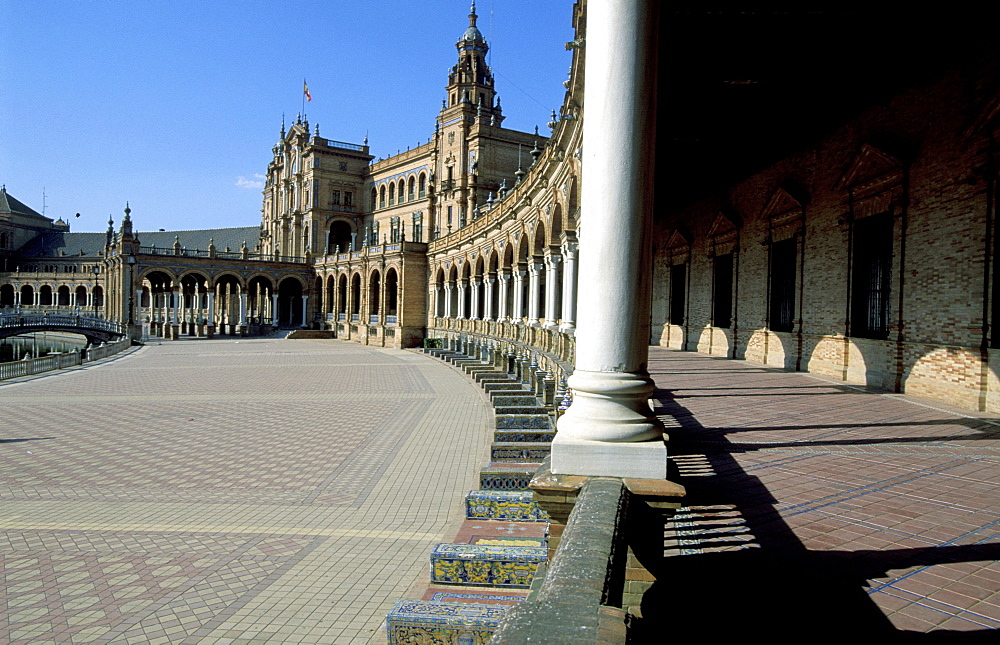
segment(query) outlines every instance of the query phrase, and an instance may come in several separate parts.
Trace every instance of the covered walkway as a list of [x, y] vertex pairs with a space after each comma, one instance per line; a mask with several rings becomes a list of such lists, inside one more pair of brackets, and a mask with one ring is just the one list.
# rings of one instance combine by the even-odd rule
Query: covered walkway
[[702, 636], [767, 634], [785, 643], [808, 637], [874, 637], [893, 642], [978, 642], [995, 638], [1000, 617], [1000, 419], [904, 395], [875, 393], [800, 373], [787, 373], [744, 362], [652, 347], [648, 365], [656, 384], [657, 413], [668, 427], [673, 479], [687, 487], [686, 507], [667, 526], [664, 566], [643, 603], [643, 614], [668, 623], [645, 625], [654, 633], [694, 631]]

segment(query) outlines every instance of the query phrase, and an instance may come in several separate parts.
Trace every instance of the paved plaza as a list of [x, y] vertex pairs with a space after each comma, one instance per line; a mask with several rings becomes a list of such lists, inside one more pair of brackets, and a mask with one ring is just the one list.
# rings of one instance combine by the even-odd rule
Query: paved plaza
[[411, 352], [372, 348], [334, 340], [198, 339], [144, 347], [101, 363], [0, 384], [0, 574], [0, 642], [362, 643], [384, 639], [379, 628], [388, 610], [427, 574], [428, 555], [436, 543], [449, 540], [466, 492], [474, 488], [489, 443], [491, 412], [481, 391], [451, 367]]
[[651, 347], [649, 369], [657, 384], [658, 413], [668, 426], [675, 478], [687, 488], [686, 508], [668, 526], [666, 563], [643, 605], [644, 616], [663, 617], [662, 629], [696, 629], [701, 637], [767, 634], [777, 642], [851, 642], [860, 639], [935, 643], [996, 642], [1000, 616], [1000, 419], [905, 395], [875, 393], [801, 373], [788, 373], [743, 362]]

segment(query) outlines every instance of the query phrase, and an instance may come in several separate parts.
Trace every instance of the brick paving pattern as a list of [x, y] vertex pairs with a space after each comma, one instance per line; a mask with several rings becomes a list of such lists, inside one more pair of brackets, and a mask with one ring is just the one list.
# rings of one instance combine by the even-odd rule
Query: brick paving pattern
[[341, 341], [200, 339], [151, 345], [97, 365], [0, 384], [4, 420], [0, 439], [0, 643], [256, 643], [378, 643], [385, 614], [426, 571], [429, 553], [462, 515], [461, 499], [475, 484], [489, 444], [490, 409], [479, 389], [449, 367], [410, 352], [369, 348]]
[[689, 490], [685, 508], [668, 525], [666, 542], [665, 583], [656, 585], [644, 603], [644, 615], [668, 606], [670, 618], [698, 628], [701, 634], [768, 633], [777, 638], [841, 637], [897, 638], [942, 637], [930, 642], [995, 642], [1000, 616], [1000, 419], [905, 395], [879, 394], [800, 373], [787, 373], [748, 363], [651, 347], [649, 368], [657, 386], [658, 413], [669, 428], [671, 460], [676, 479]]

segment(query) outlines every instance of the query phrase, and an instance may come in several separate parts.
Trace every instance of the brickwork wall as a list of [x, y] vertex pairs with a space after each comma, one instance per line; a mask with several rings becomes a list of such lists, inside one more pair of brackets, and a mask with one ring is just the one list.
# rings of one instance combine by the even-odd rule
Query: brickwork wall
[[[985, 65], [975, 70], [954, 71], [866, 112], [820, 142], [683, 211], [660, 217], [656, 224], [653, 293], [653, 343], [789, 369], [799, 369], [883, 390], [903, 391], [981, 409], [1000, 410], [1000, 360], [983, 351], [985, 305], [991, 289], [989, 278], [987, 180], [982, 173], [990, 128], [998, 125], [981, 116], [1000, 83], [995, 68]], [[887, 331], [885, 339], [861, 338], [851, 332], [852, 236], [862, 218], [887, 212], [892, 224], [892, 248]], [[796, 239], [795, 311], [792, 332], [769, 330], [769, 242]], [[727, 330], [712, 326], [714, 255], [734, 250], [733, 323]], [[676, 243], [682, 230], [691, 250], [684, 259], [689, 271], [684, 322], [668, 321], [670, 306], [670, 265], [678, 262]], [[719, 243], [721, 216], [736, 223], [736, 244]], [[788, 212], [771, 212], [783, 189], [800, 202], [782, 205]]]

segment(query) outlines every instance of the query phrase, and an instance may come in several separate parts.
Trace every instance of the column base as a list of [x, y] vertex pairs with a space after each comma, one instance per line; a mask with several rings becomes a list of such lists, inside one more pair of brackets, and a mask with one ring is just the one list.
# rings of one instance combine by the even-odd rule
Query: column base
[[667, 479], [667, 452], [666, 443], [662, 440], [656, 440], [636, 442], [614, 442], [589, 440], [570, 438], [557, 433], [551, 444], [551, 472], [556, 474], [651, 479]]

